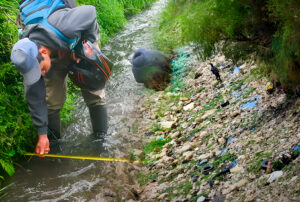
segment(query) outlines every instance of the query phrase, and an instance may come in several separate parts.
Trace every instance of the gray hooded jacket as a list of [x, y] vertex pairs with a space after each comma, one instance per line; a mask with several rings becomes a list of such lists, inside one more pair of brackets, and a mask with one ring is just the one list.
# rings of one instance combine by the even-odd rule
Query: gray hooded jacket
[[[94, 6], [86, 5], [72, 8], [63, 8], [58, 10], [51, 14], [48, 18], [48, 22], [53, 26], [60, 31], [66, 36], [70, 38], [76, 37], [80, 39], [90, 40], [93, 43], [99, 40], [100, 36], [99, 31], [99, 27], [97, 23], [96, 16], [96, 10]], [[46, 91], [44, 82], [42, 76], [39, 81], [34, 84], [30, 86], [25, 86], [25, 95], [30, 111], [31, 116], [33, 123], [38, 130], [39, 135], [43, 134], [47, 134], [48, 127], [48, 120], [47, 105], [45, 97], [46, 97]], [[62, 50], [60, 49], [68, 50], [70, 46], [62, 40], [51, 30], [46, 28], [39, 24], [33, 24], [31, 25], [27, 25], [24, 30], [23, 38], [27, 37], [32, 41], [40, 45], [43, 45], [54, 50]]]

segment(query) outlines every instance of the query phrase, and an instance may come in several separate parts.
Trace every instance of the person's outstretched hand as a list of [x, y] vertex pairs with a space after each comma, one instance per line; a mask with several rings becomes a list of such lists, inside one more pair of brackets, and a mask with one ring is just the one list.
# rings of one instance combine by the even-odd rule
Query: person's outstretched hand
[[47, 136], [47, 134], [43, 134], [45, 135], [39, 135], [38, 141], [35, 149], [35, 153], [39, 154], [41, 156], [45, 154], [48, 154], [50, 150], [49, 144], [49, 140]]

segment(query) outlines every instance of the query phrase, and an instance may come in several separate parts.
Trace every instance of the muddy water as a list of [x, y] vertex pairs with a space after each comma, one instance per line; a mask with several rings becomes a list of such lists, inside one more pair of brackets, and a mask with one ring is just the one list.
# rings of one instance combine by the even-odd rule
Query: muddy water
[[[82, 99], [78, 99], [74, 116], [74, 122], [65, 128], [64, 127], [58, 149], [60, 154], [73, 155], [98, 156], [111, 157], [127, 157], [130, 150], [136, 148], [140, 145], [140, 140], [136, 134], [136, 128], [139, 120], [139, 116], [135, 111], [139, 100], [143, 95], [143, 86], [137, 84], [134, 79], [131, 70], [130, 60], [134, 51], [140, 47], [152, 48], [151, 32], [158, 14], [166, 4], [167, 0], [160, 0], [147, 10], [133, 17], [127, 24], [123, 31], [111, 40], [102, 50], [116, 64], [113, 70], [112, 76], [106, 88], [106, 98], [109, 117], [109, 131], [104, 140], [99, 141], [91, 139], [91, 126], [88, 111]], [[137, 184], [135, 180], [138, 166], [129, 163], [82, 160], [47, 158], [42, 158], [32, 157], [17, 167], [16, 173], [6, 184], [0, 191], [0, 201], [116, 201], [136, 198], [135, 189]]]

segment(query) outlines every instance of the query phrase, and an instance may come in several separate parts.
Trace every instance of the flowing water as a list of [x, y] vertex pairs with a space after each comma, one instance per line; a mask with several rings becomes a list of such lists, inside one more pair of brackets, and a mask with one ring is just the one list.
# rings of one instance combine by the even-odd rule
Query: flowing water
[[[91, 126], [87, 108], [81, 97], [76, 104], [76, 113], [74, 113], [74, 123], [63, 129], [62, 136], [60, 143], [60, 154], [109, 157], [128, 157], [128, 153], [131, 149], [136, 148], [140, 145], [141, 139], [135, 134], [139, 116], [136, 112], [139, 99], [143, 96], [143, 86], [137, 84], [132, 75], [130, 62], [133, 52], [140, 47], [153, 48], [152, 39], [152, 30], [156, 23], [155, 20], [161, 10], [166, 4], [167, 0], [159, 0], [150, 8], [132, 18], [127, 24], [123, 31], [113, 38], [102, 50], [115, 64], [110, 80], [106, 87], [106, 98], [109, 120], [109, 131], [107, 137], [102, 141], [95, 141], [91, 139]], [[137, 166], [130, 163], [68, 159], [28, 157], [28, 160], [17, 167], [15, 175], [7, 181], [5, 185], [0, 191], [0, 201], [119, 201], [123, 199], [133, 199], [137, 198], [135, 190], [136, 182]]]

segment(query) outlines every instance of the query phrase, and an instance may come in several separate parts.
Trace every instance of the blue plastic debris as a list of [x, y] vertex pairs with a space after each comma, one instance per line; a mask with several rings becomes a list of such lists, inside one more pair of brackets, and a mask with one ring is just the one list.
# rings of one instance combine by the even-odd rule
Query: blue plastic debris
[[238, 163], [238, 162], [239, 161], [235, 160], [229, 165], [229, 169], [231, 169], [235, 167]]
[[257, 106], [255, 102], [254, 101], [250, 101], [246, 103], [241, 106], [242, 109], [251, 109], [256, 106]]
[[299, 151], [300, 153], [300, 146], [294, 146], [293, 149]]
[[209, 160], [204, 160], [200, 162], [199, 161], [198, 166], [201, 166], [209, 162], [207, 161]]
[[220, 155], [221, 156], [225, 153], [227, 152], [228, 147], [226, 147], [222, 149]]
[[242, 92], [234, 91], [231, 93], [233, 97], [233, 99], [237, 100], [241, 100], [241, 98]]
[[[218, 156], [221, 156], [225, 153], [227, 152], [228, 148], [229, 147], [226, 147], [222, 149], [220, 155]], [[230, 137], [227, 141], [227, 144], [233, 141], [234, 137]]]
[[231, 137], [227, 140], [227, 144], [233, 141], [233, 137]]
[[239, 72], [240, 71], [240, 67], [238, 66], [237, 65], [234, 69], [233, 74], [235, 74]]

